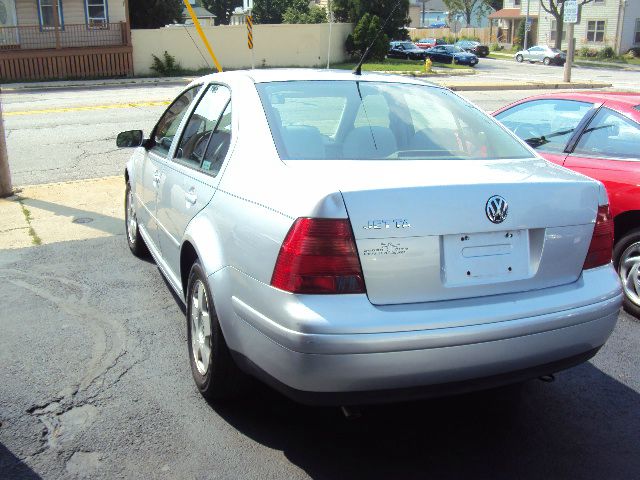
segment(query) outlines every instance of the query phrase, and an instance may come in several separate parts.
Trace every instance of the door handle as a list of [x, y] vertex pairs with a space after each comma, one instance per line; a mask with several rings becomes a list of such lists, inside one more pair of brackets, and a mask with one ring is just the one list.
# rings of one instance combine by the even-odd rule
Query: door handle
[[187, 203], [191, 205], [195, 205], [197, 201], [197, 195], [194, 188], [192, 188], [187, 192], [185, 194], [185, 199]]

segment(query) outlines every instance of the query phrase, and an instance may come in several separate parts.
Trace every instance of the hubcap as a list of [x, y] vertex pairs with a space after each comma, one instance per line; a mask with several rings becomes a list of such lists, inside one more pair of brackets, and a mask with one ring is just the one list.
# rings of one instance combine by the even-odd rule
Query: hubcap
[[130, 189], [127, 195], [127, 207], [126, 205], [127, 213], [127, 233], [129, 240], [131, 244], [135, 244], [136, 238], [137, 222], [135, 209], [133, 199], [133, 193]]
[[191, 342], [193, 358], [197, 369], [200, 374], [204, 376], [208, 372], [211, 353], [211, 329], [208, 298], [203, 282], [197, 279], [192, 289], [191, 298], [191, 316], [190, 320]]
[[619, 268], [619, 273], [622, 283], [623, 289], [627, 297], [636, 305], [640, 306], [640, 242], [636, 242], [628, 247], [623, 253], [620, 259]]

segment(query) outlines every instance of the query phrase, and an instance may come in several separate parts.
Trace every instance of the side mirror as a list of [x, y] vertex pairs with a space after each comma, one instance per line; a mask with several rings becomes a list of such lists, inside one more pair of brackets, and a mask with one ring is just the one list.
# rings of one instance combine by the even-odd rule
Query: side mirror
[[119, 133], [117, 137], [116, 142], [117, 147], [122, 148], [138, 147], [143, 145], [144, 141], [144, 136], [142, 130], [132, 130]]

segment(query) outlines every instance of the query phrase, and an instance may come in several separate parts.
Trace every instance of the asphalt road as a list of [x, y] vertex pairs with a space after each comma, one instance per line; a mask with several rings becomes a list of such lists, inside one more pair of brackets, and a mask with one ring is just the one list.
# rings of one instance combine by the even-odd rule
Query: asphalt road
[[[243, 401], [208, 405], [193, 386], [187, 355], [185, 322], [182, 309], [154, 264], [134, 258], [129, 252], [123, 235], [98, 239], [66, 242], [18, 250], [0, 250], [0, 478], [289, 478], [365, 478], [618, 479], [637, 478], [640, 471], [640, 322], [622, 313], [612, 338], [592, 361], [558, 375], [555, 383], [529, 382], [520, 389], [510, 388], [438, 400], [364, 408], [361, 420], [347, 421], [338, 409], [302, 407], [258, 384]], [[119, 130], [151, 127], [163, 107], [141, 105], [170, 98], [181, 86], [169, 86], [37, 91], [7, 94], [2, 99], [6, 112], [28, 112], [7, 117], [9, 151], [16, 184], [21, 185], [120, 174], [128, 153], [116, 151], [112, 140]], [[472, 100], [489, 111], [533, 92], [464, 92]], [[63, 111], [57, 109], [120, 104], [126, 102], [140, 104], [134, 107]]]

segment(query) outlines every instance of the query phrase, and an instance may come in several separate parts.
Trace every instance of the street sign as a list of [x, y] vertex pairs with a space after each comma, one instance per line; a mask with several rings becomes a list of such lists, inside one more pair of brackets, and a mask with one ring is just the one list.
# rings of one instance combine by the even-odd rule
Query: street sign
[[531, 29], [533, 21], [530, 17], [528, 20], [527, 18], [525, 25], [525, 29], [527, 32], [531, 31]]
[[247, 33], [247, 40], [248, 48], [253, 51], [253, 35], [252, 31], [253, 23], [253, 19], [251, 15], [247, 15], [246, 17]]
[[564, 10], [563, 23], [569, 23], [573, 24], [578, 23], [578, 0], [565, 0], [564, 5]]

